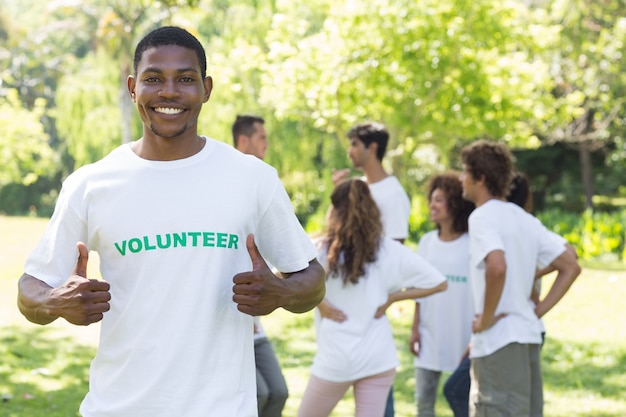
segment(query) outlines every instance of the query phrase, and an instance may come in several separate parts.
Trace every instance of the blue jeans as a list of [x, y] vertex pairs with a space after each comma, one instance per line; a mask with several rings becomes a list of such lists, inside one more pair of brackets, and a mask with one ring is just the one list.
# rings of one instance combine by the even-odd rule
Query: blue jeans
[[443, 393], [451, 408], [455, 417], [469, 417], [469, 397], [471, 380], [470, 379], [470, 369], [471, 361], [467, 355], [446, 381], [443, 388]]
[[388, 395], [386, 406], [385, 409], [384, 417], [394, 417], [395, 412], [394, 409], [393, 387], [393, 384]]

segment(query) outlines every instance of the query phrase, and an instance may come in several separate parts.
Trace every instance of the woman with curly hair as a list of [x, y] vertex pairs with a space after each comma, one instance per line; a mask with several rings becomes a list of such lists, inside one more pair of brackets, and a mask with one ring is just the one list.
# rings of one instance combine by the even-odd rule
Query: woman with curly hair
[[[416, 300], [414, 318], [409, 347], [415, 358], [417, 417], [435, 417], [435, 403], [442, 372], [454, 371], [460, 363], [469, 371], [469, 362], [464, 362], [467, 358], [472, 322], [474, 315], [471, 287], [469, 282], [470, 262], [468, 227], [468, 218], [475, 205], [462, 197], [463, 188], [458, 173], [451, 171], [434, 175], [429, 181], [427, 189], [430, 219], [435, 224], [436, 229], [424, 234], [419, 241], [417, 253], [443, 273], [448, 278], [448, 288], [445, 292], [420, 300]], [[456, 417], [468, 414], [469, 372], [466, 372], [467, 378], [447, 380], [444, 392]], [[459, 392], [457, 396], [447, 395], [448, 391]]]
[[317, 417], [328, 416], [347, 390], [353, 385], [357, 417], [382, 417], [398, 363], [391, 326], [385, 314], [388, 307], [397, 301], [424, 297], [445, 290], [447, 286], [445, 277], [427, 262], [400, 243], [383, 236], [379, 210], [372, 198], [367, 184], [361, 180], [353, 179], [339, 184], [332, 193], [326, 236], [318, 241], [319, 259], [327, 271], [326, 297], [315, 311], [315, 324], [318, 349], [311, 368], [311, 375], [298, 412], [298, 417]]

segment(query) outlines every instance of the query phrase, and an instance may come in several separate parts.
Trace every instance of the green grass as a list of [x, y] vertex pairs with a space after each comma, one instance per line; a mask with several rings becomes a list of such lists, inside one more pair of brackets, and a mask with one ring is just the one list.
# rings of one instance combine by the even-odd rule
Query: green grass
[[[5, 398], [0, 404], [0, 417], [65, 417], [78, 416], [78, 406], [87, 389], [89, 363], [96, 349], [98, 326], [78, 327], [60, 321], [47, 326], [36, 326], [26, 321], [19, 313], [15, 305], [17, 279], [21, 273], [25, 258], [36, 243], [45, 225], [44, 219], [0, 217], [0, 397]], [[626, 292], [626, 271], [586, 269], [566, 297], [546, 318], [547, 338], [542, 355], [545, 395], [545, 415], [552, 417], [626, 417], [626, 330], [623, 324], [626, 314], [623, 296]], [[308, 371], [315, 349], [315, 344], [311, 313], [296, 315], [280, 310], [263, 319], [264, 326], [273, 342], [290, 388], [290, 395], [284, 413], [286, 417], [295, 416], [309, 375]], [[391, 309], [390, 313], [401, 363], [394, 385], [397, 417], [415, 415], [413, 394], [415, 385], [412, 360], [407, 343], [412, 313], [411, 302], [403, 302]], [[349, 393], [337, 406], [333, 417], [353, 416], [353, 402]], [[441, 393], [437, 405], [438, 417], [453, 417]], [[90, 275], [97, 276], [96, 264], [90, 265]], [[543, 288], [547, 289], [553, 277], [547, 277]]]

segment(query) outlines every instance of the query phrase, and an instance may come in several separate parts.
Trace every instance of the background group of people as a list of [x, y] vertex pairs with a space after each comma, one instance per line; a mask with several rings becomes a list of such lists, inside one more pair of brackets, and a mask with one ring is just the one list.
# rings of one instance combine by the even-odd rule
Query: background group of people
[[[444, 389], [456, 416], [542, 416], [542, 390], [539, 354], [542, 330], [540, 318], [560, 300], [581, 270], [566, 243], [516, 204], [506, 202], [515, 169], [507, 146], [480, 140], [462, 149], [463, 172], [440, 174], [431, 179], [428, 193], [430, 214], [437, 229], [421, 237], [417, 254], [402, 244], [408, 235], [409, 200], [398, 180], [384, 171], [382, 161], [390, 135], [381, 123], [361, 123], [348, 132], [350, 160], [364, 178], [349, 178], [349, 170], [336, 171], [325, 233], [312, 241], [299, 224], [275, 170], [262, 162], [269, 143], [262, 118], [239, 116], [232, 127], [235, 149], [197, 133], [197, 119], [212, 90], [212, 78], [206, 75], [206, 55], [198, 40], [182, 28], [164, 27], [150, 32], [135, 48], [134, 74], [128, 77], [128, 91], [143, 121], [143, 138], [118, 148], [99, 162], [81, 168], [66, 179], [48, 229], [28, 259], [19, 284], [19, 308], [29, 320], [44, 325], [60, 317], [70, 322], [85, 325], [102, 320], [101, 339], [91, 369], [90, 388], [79, 410], [84, 417], [265, 416], [279, 416], [289, 392], [275, 354], [258, 317], [280, 308], [297, 313], [315, 309], [316, 352], [298, 413], [300, 417], [328, 416], [346, 391], [353, 385], [357, 417], [393, 415], [393, 381], [398, 363], [391, 326], [384, 313], [395, 301], [417, 300], [409, 347], [416, 356], [416, 391], [418, 416], [432, 415], [441, 372], [457, 369]], [[538, 271], [557, 270], [555, 281], [542, 300], [533, 290]], [[85, 275], [89, 249], [100, 253], [102, 280], [90, 279]], [[455, 404], [447, 393], [458, 393]], [[249, 378], [256, 364], [256, 381]]]
[[[540, 333], [525, 330], [536, 329], [537, 321], [523, 305], [524, 296], [536, 305], [540, 302], [537, 287], [540, 277], [554, 269], [561, 271], [554, 296], [560, 298], [578, 273], [575, 255], [567, 242], [547, 230], [531, 215], [532, 201], [528, 180], [523, 173], [514, 171], [512, 158], [505, 146], [479, 141], [463, 149], [465, 172], [446, 172], [432, 176], [427, 189], [430, 217], [436, 228], [420, 238], [416, 255], [401, 245], [408, 235], [409, 199], [396, 177], [386, 174], [382, 164], [389, 136], [383, 125], [369, 122], [357, 125], [348, 132], [348, 155], [354, 167], [363, 171], [363, 178], [349, 178], [350, 168], [333, 172], [334, 189], [324, 235], [316, 241], [318, 260], [326, 269], [326, 297], [315, 309], [315, 327], [318, 348], [311, 369], [311, 377], [298, 412], [298, 416], [328, 416], [349, 387], [353, 385], [357, 416], [393, 416], [393, 378], [397, 364], [392, 332], [384, 312], [395, 301], [416, 299], [409, 347], [415, 358], [417, 416], [434, 416], [436, 398], [442, 372], [453, 372], [442, 389], [455, 417], [468, 416], [470, 412], [470, 342], [474, 326], [480, 326], [478, 333], [491, 329], [498, 321], [516, 319], [507, 315], [527, 314], [514, 328], [502, 330], [492, 339], [483, 360], [489, 362], [491, 354], [509, 345], [529, 345], [529, 359], [520, 363], [530, 366], [529, 393], [520, 393], [521, 403], [528, 403], [528, 410], [521, 406], [517, 415], [542, 416], [541, 382], [536, 335], [545, 333], [539, 321]], [[510, 211], [511, 228], [502, 227], [498, 217], [479, 229], [475, 241], [487, 247], [484, 259], [474, 259], [476, 279], [485, 279], [483, 294], [487, 294], [487, 283], [501, 287], [498, 297], [512, 304], [492, 307], [490, 322], [476, 321], [471, 281], [473, 263], [470, 254], [469, 218], [478, 203], [482, 205], [493, 200], [505, 204], [494, 211], [499, 215]], [[262, 119], [251, 116], [239, 116], [233, 128], [235, 147], [263, 159], [267, 147], [267, 136]], [[481, 275], [490, 254], [490, 267], [494, 256], [503, 264], [520, 262], [520, 257], [536, 266], [536, 272], [527, 276], [509, 271], [510, 279], [520, 279], [517, 285], [509, 283], [505, 293], [506, 273], [492, 281]], [[493, 392], [479, 393], [477, 385], [473, 400], [474, 407], [499, 410], [505, 414], [516, 410], [506, 399], [512, 395], [504, 388], [501, 402], [492, 402]], [[528, 222], [528, 231], [536, 230], [527, 245], [518, 243], [520, 228], [525, 231]], [[244, 120], [255, 126], [246, 138], [234, 128]], [[286, 388], [282, 378], [277, 397], [284, 405]], [[259, 388], [260, 415], [265, 415], [261, 404], [266, 403], [264, 389]], [[487, 377], [509, 377], [506, 372]], [[560, 267], [543, 268], [553, 262]], [[482, 415], [480, 410], [472, 409], [473, 415]], [[519, 369], [512, 369], [510, 374], [519, 374]]]

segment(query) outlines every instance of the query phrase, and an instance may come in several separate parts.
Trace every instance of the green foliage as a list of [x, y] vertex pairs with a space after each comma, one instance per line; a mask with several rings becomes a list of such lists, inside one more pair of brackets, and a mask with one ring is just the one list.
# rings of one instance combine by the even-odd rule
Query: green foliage
[[30, 185], [36, 182], [41, 176], [45, 176], [51, 172], [55, 172], [55, 167], [58, 163], [58, 156], [49, 145], [49, 139], [40, 120], [44, 112], [45, 103], [41, 100], [36, 100], [34, 109], [30, 110], [23, 109], [18, 99], [17, 90], [11, 89], [0, 92], [0, 109], [0, 166], [0, 187], [10, 183], [19, 183], [25, 185]]
[[566, 212], [556, 209], [552, 209], [538, 214], [537, 216], [547, 228], [562, 236], [576, 248], [579, 257], [583, 260], [621, 261], [626, 263], [626, 232], [624, 228], [626, 221], [626, 210], [611, 212], [594, 212], [588, 209], [581, 215]]
[[430, 220], [427, 197], [419, 195], [421, 196], [413, 196], [411, 203], [411, 213], [409, 221], [409, 240], [414, 243], [417, 244], [423, 235], [436, 227]]
[[[325, 211], [332, 169], [347, 167], [345, 133], [354, 123], [368, 119], [383, 121], [391, 131], [391, 139], [384, 168], [398, 177], [411, 197], [421, 194], [421, 184], [434, 172], [458, 167], [458, 151], [465, 143], [481, 136], [503, 141], [514, 147], [533, 150], [552, 141], [565, 141], [576, 150], [583, 144], [596, 151], [593, 166], [599, 194], [621, 193], [619, 179], [626, 175], [626, 121], [624, 117], [626, 18], [624, 0], [521, 2], [406, 0], [308, 0], [303, 2], [230, 0], [102, 1], [97, 0], [41, 2], [0, 0], [0, 61], [0, 75], [4, 87], [17, 88], [22, 105], [30, 110], [39, 97], [47, 99], [43, 114], [37, 115], [56, 152], [69, 152], [79, 166], [99, 158], [116, 145], [140, 136], [141, 124], [124, 92], [123, 78], [131, 71], [132, 49], [139, 38], [151, 28], [164, 24], [178, 24], [197, 34], [206, 48], [209, 74], [214, 78], [214, 91], [199, 120], [200, 132], [230, 143], [230, 126], [237, 113], [254, 113], [265, 117], [271, 145], [266, 161], [277, 168], [294, 200], [299, 219], [306, 223], [312, 215], [319, 219]], [[543, 201], [577, 211], [583, 203], [580, 172], [538, 163], [530, 151], [528, 165], [546, 167]], [[572, 121], [592, 122], [584, 129]], [[72, 170], [75, 164], [69, 159], [63, 169]]]
[[60, 135], [65, 138], [69, 152], [75, 160], [77, 168], [100, 159], [121, 143], [120, 115], [118, 105], [119, 77], [116, 65], [103, 51], [88, 55], [84, 60], [82, 68], [77, 74], [63, 78], [60, 84], [57, 94], [57, 127]]

